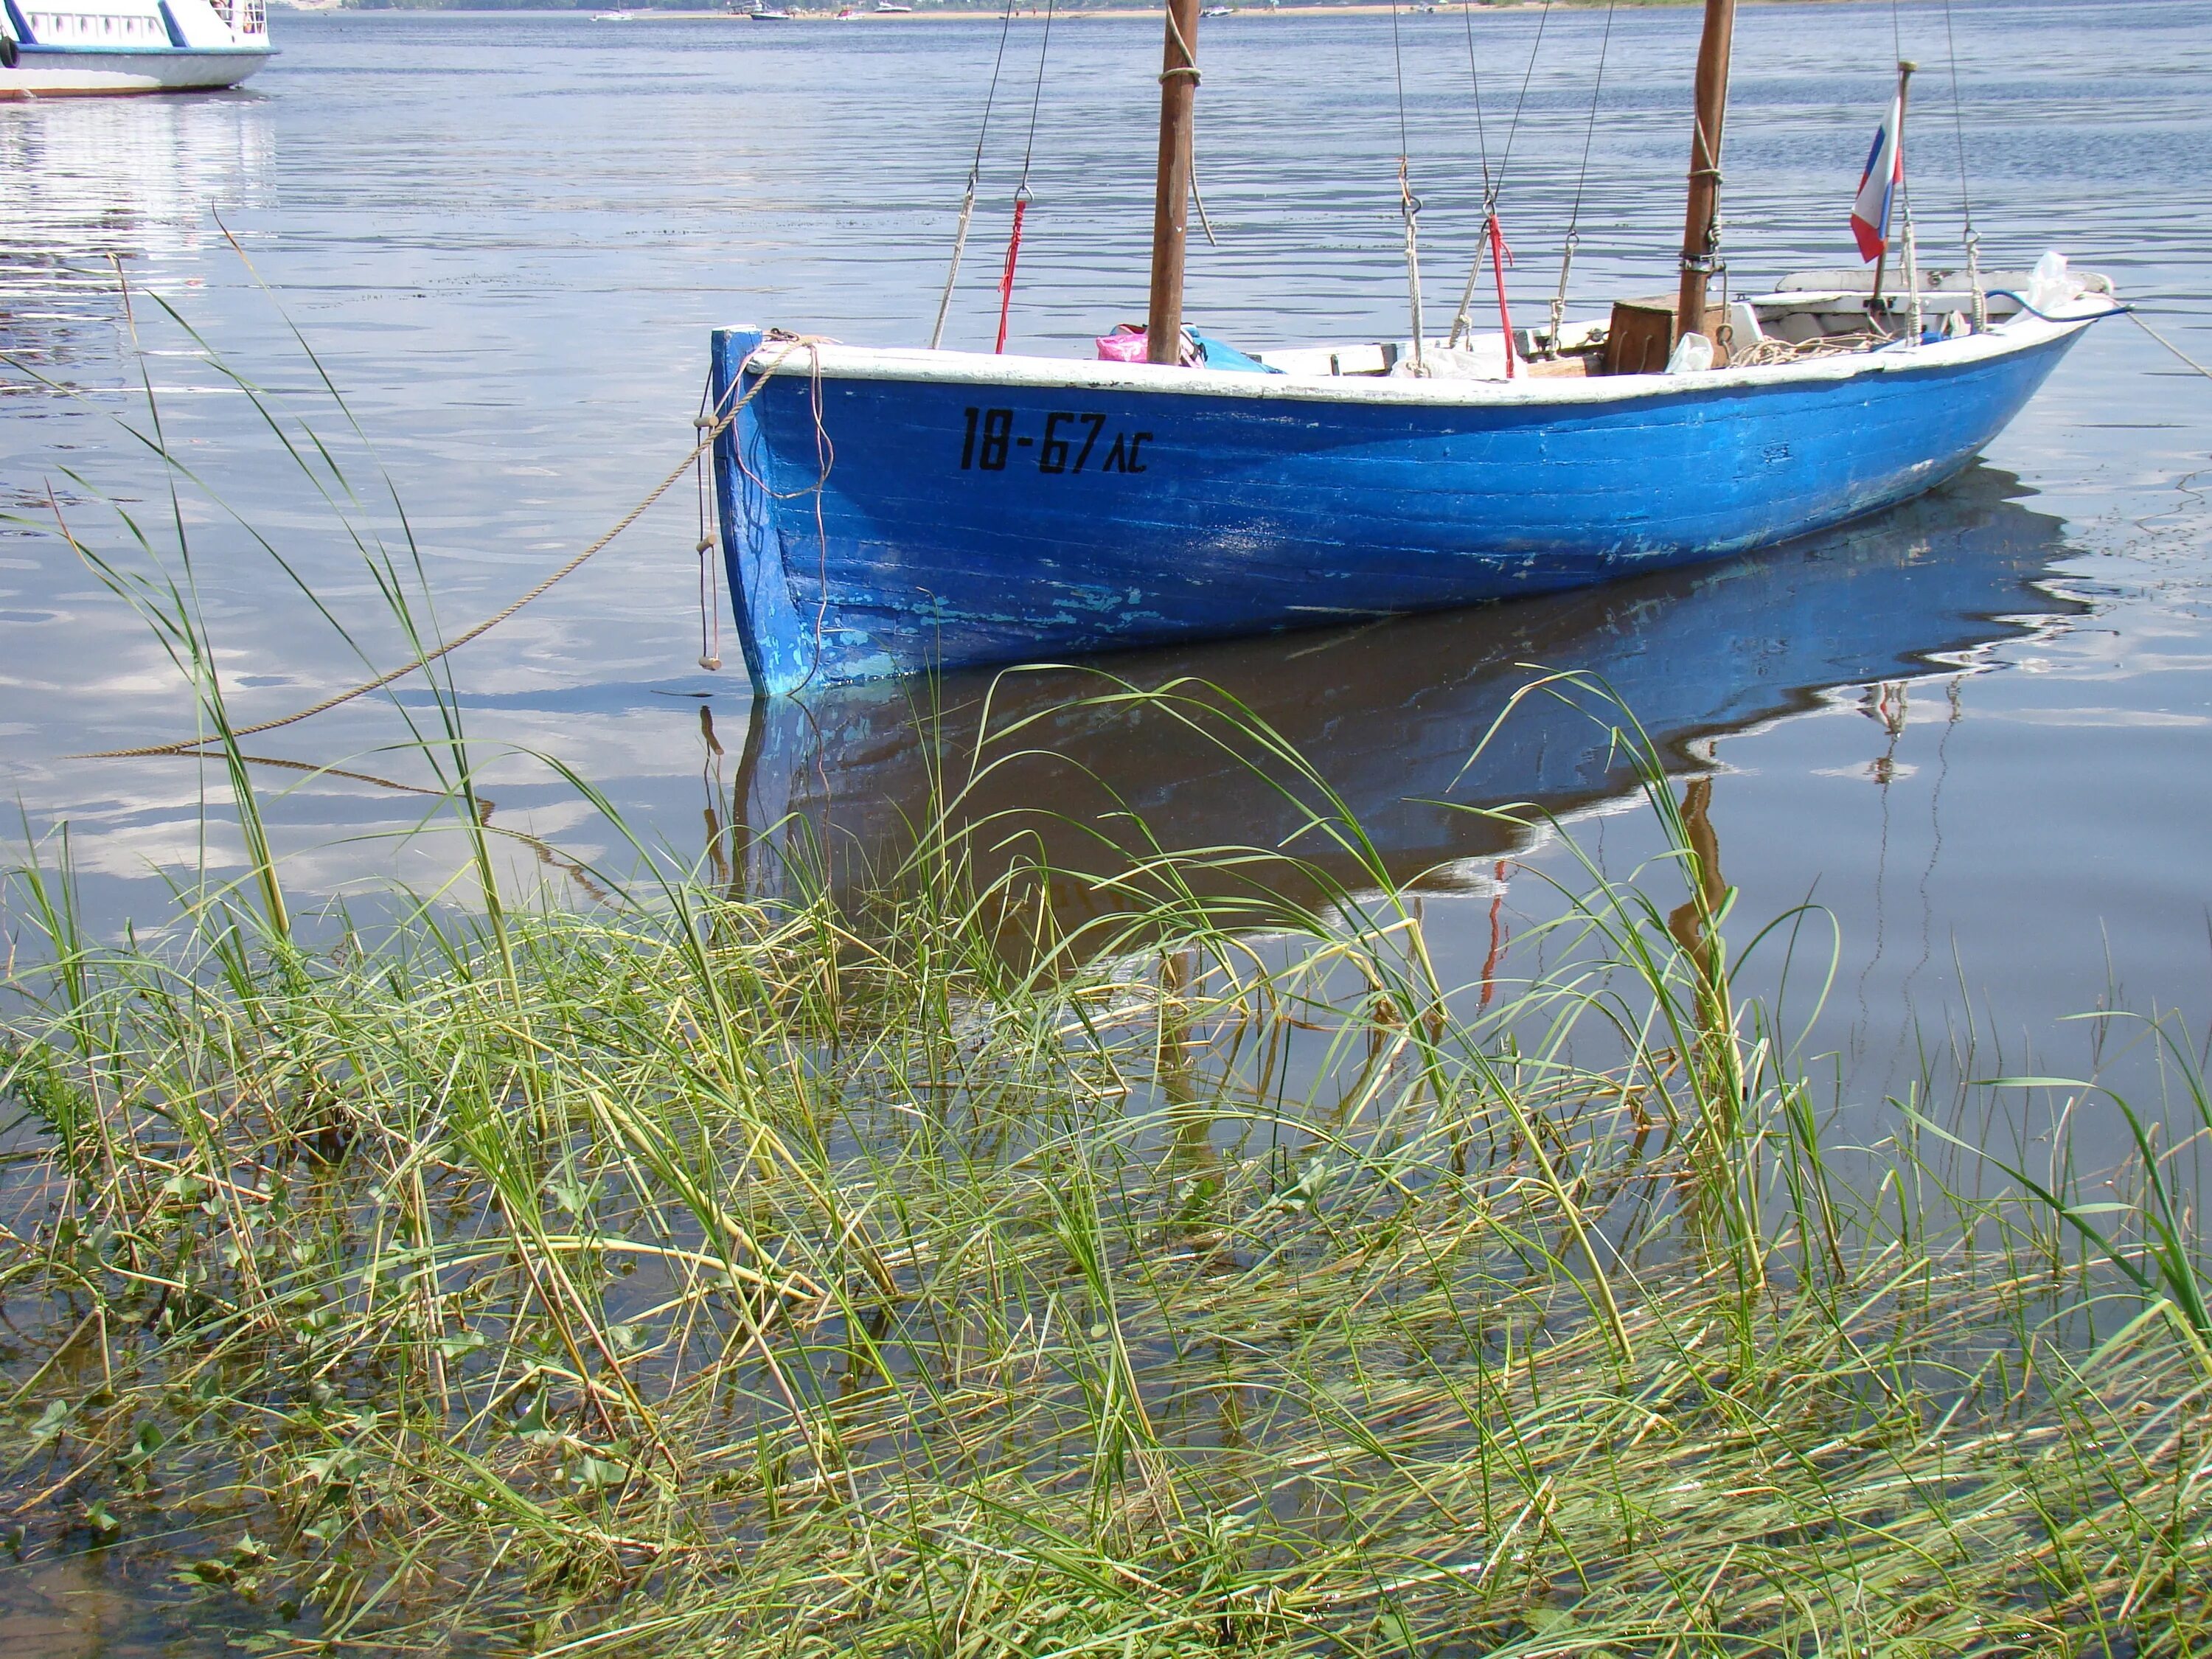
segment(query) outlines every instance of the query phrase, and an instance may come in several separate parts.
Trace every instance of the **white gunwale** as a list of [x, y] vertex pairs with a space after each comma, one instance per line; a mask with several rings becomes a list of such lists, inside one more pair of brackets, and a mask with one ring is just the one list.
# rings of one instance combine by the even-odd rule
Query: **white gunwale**
[[2024, 314], [1977, 333], [1923, 344], [1902, 343], [1778, 364], [1756, 364], [1686, 374], [1646, 374], [1589, 378], [1522, 377], [1512, 380], [1232, 372], [1161, 365], [896, 347], [872, 348], [799, 338], [768, 341], [747, 358], [746, 373], [844, 380], [1145, 393], [1265, 401], [1440, 407], [1586, 406], [1799, 385], [1838, 383], [1863, 376], [1961, 367], [2014, 354], [2067, 337], [2123, 307], [2104, 295], [2092, 294], [2054, 309], [2051, 321]]

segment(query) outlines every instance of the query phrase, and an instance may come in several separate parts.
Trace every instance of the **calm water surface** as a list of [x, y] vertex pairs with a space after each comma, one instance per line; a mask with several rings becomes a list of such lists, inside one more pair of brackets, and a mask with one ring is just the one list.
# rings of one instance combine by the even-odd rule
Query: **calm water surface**
[[[977, 21], [766, 27], [739, 21], [365, 14], [278, 18], [279, 58], [245, 94], [0, 108], [0, 776], [38, 836], [64, 824], [94, 916], [160, 918], [168, 879], [234, 855], [198, 826], [222, 781], [190, 762], [69, 759], [190, 730], [176, 672], [145, 627], [52, 533], [57, 508], [87, 543], [121, 552], [120, 510], [158, 525], [166, 489], [136, 438], [150, 382], [169, 442], [200, 482], [185, 498], [198, 596], [244, 720], [288, 711], [408, 651], [363, 574], [339, 516], [399, 547], [398, 498], [449, 629], [495, 608], [615, 520], [688, 448], [710, 325], [753, 319], [869, 341], [926, 338], [997, 32]], [[1601, 672], [1634, 701], [1684, 770], [1751, 921], [1811, 900], [1833, 921], [1839, 966], [1808, 1044], [1868, 1133], [1882, 1132], [1885, 1096], [1997, 1065], [2089, 1066], [2090, 1028], [2059, 1018], [2106, 1005], [2212, 1013], [2211, 386], [2118, 321], [2096, 330], [1975, 472], [1902, 514], [1753, 561], [1518, 607], [1123, 661], [1118, 672], [1218, 680], [1295, 736], [1362, 809], [1401, 872], [1436, 867], [1429, 912], [1451, 977], [1529, 971], [1514, 948], [1571, 865], [1555, 842], [1516, 845], [1432, 799], [1541, 799], [1618, 872], [1656, 847], [1587, 728], [1556, 710], [1513, 724], [1476, 769], [1460, 765], [1531, 663]], [[700, 671], [696, 501], [683, 487], [576, 578], [455, 660], [470, 718], [518, 877], [568, 886], [630, 854], [526, 750], [544, 750], [602, 783], [641, 833], [690, 858], [800, 806], [866, 844], [924, 786], [900, 697], [875, 691], [752, 714], [741, 674]], [[1970, 193], [1992, 266], [2018, 268], [2051, 245], [2116, 280], [2185, 349], [2212, 360], [2212, 21], [2173, 3], [1961, 3], [1954, 11]], [[1473, 20], [1486, 101], [1477, 129], [1460, 18], [1409, 15], [1401, 26], [1433, 318], [1456, 297], [1479, 226], [1482, 146], [1502, 167], [1521, 318], [1548, 301], [1588, 131], [1575, 308], [1669, 287], [1694, 17], [1634, 8], [1614, 19], [1595, 129], [1588, 125], [1602, 12], [1520, 9]], [[1218, 241], [1193, 255], [1191, 315], [1245, 346], [1402, 332], [1389, 21], [1243, 16], [1206, 24], [1200, 177]], [[1850, 258], [1844, 219], [1897, 34], [1919, 61], [1915, 199], [1932, 265], [1957, 263], [1960, 195], [1942, 9], [1832, 5], [1746, 9], [1729, 137], [1729, 258], [1743, 283]], [[1156, 39], [1146, 23], [1069, 18], [1051, 33], [1012, 331], [1020, 347], [1068, 354], [1143, 307]], [[428, 809], [373, 780], [424, 781], [392, 708], [365, 702], [264, 740], [269, 756], [362, 775], [267, 772], [295, 891], [330, 899], [449, 873], [459, 848], [409, 831]], [[1063, 716], [1054, 734], [1188, 842], [1260, 839], [1281, 829], [1251, 781], [1161, 730]], [[1018, 22], [951, 339], [986, 343], [1042, 30]], [[88, 1601], [116, 1591], [49, 1575], [0, 1626], [0, 1654], [87, 1652], [131, 1620]], [[289, 459], [240, 384], [327, 436], [361, 500], [325, 492]], [[243, 526], [252, 526], [356, 634], [357, 656]], [[1074, 683], [1036, 681], [1015, 703], [1042, 709]], [[1546, 31], [1516, 128], [1514, 98], [1539, 27]]]
[[[381, 666], [407, 654], [338, 519], [400, 547], [397, 496], [450, 629], [496, 606], [614, 520], [687, 448], [709, 325], [746, 319], [891, 343], [927, 335], [997, 33], [988, 21], [766, 27], [738, 21], [288, 15], [276, 64], [244, 94], [0, 108], [0, 336], [17, 361], [1, 396], [0, 775], [39, 834], [64, 822], [96, 915], [158, 915], [167, 880], [202, 858], [200, 804], [220, 783], [191, 762], [68, 759], [181, 733], [191, 716], [160, 644], [51, 532], [57, 507], [89, 544], [125, 550], [118, 509], [159, 519], [165, 488], [124, 423], [145, 424], [142, 362], [171, 444], [200, 481], [185, 496], [198, 598], [246, 720], [287, 710], [356, 678], [361, 661], [242, 526], [269, 540]], [[1456, 860], [1437, 883], [1461, 970], [1472, 978], [1544, 903], [1481, 833], [1405, 804], [1443, 790], [1528, 662], [1602, 671], [1636, 701], [1686, 768], [1712, 771], [1709, 814], [1747, 918], [1812, 899], [1834, 918], [1842, 964], [1819, 1035], [1863, 1103], [1904, 1086], [1908, 1054], [1962, 1024], [2087, 1063], [2057, 1017], [2112, 1000], [2203, 1012], [2212, 962], [2212, 660], [2203, 495], [2212, 390], [2124, 322], [2100, 326], [1975, 472], [1921, 507], [1804, 548], [1646, 586], [1382, 629], [1140, 659], [1128, 672], [1192, 672], [1235, 687], [1298, 734], [1379, 822], [1401, 868]], [[696, 501], [684, 485], [585, 571], [455, 661], [477, 737], [550, 753], [605, 785], [645, 835], [696, 858], [717, 825], [818, 800], [860, 818], [915, 784], [881, 696], [750, 717], [741, 674], [700, 671]], [[2048, 244], [2107, 271], [2183, 345], [2212, 358], [2204, 288], [2212, 225], [2212, 27], [2193, 6], [2073, 2], [1954, 7], [1968, 186], [1992, 266], [2019, 268]], [[1433, 313], [1449, 307], [1475, 244], [1483, 149], [1502, 173], [1519, 314], [1540, 314], [1578, 188], [1577, 308], [1668, 287], [1694, 20], [1668, 9], [1620, 12], [1589, 125], [1602, 12], [1521, 9], [1471, 21], [1486, 100], [1477, 124], [1462, 19], [1408, 14], [1401, 27]], [[1389, 20], [1240, 17], [1208, 23], [1200, 177], [1218, 242], [1193, 254], [1193, 317], [1248, 346], [1401, 330]], [[1942, 8], [1751, 7], [1741, 21], [1729, 163], [1729, 258], [1743, 282], [1850, 257], [1843, 219], [1895, 33], [1921, 62], [1916, 203], [1931, 265], [1956, 263], [1961, 191]], [[1013, 331], [1022, 347], [1064, 353], [1142, 307], [1150, 173], [1150, 27], [1065, 19], [1049, 39]], [[437, 879], [458, 861], [450, 842], [397, 839], [426, 809], [373, 781], [270, 770], [292, 883], [303, 896]], [[1460, 788], [1590, 811], [1584, 838], [1625, 871], [1651, 842], [1577, 735], [1539, 727]], [[1018, 22], [951, 337], [986, 342], [1043, 30]], [[487, 762], [495, 821], [534, 877], [628, 854], [540, 763], [514, 753]], [[1152, 734], [1085, 737], [1194, 840], [1255, 836], [1251, 802]], [[366, 702], [264, 740], [270, 756], [420, 783], [391, 708]], [[339, 505], [288, 460], [240, 384], [325, 435], [366, 506]]]

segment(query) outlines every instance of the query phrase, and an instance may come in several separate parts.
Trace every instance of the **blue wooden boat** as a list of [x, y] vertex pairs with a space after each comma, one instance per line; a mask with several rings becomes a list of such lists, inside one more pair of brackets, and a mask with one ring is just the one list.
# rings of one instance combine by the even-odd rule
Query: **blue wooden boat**
[[[1718, 190], [1702, 136], [1719, 130], [1732, 0], [1710, 0], [1680, 292], [1674, 301], [1617, 305], [1607, 321], [1447, 339], [1408, 339], [1243, 355], [1201, 340], [1203, 361], [1122, 362], [854, 346], [736, 326], [714, 334], [710, 394], [726, 424], [714, 452], [721, 544], [748, 674], [762, 691], [1306, 627], [1543, 592], [1739, 554], [1891, 506], [1957, 474], [2006, 426], [2090, 323], [2118, 309], [2105, 279], [2073, 274], [2051, 255], [2029, 276], [1922, 282], [1909, 251], [1900, 295], [1854, 272], [1812, 273], [1729, 307], [1707, 306]], [[1197, 9], [1169, 27], [1149, 342], [1182, 342], [1180, 205], [1188, 191], [1188, 54]], [[1634, 331], [1657, 316], [1656, 351]]]

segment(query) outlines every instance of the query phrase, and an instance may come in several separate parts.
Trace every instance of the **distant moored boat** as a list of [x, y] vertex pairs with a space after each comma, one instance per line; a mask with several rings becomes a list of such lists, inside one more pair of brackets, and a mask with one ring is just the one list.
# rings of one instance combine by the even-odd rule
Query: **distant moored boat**
[[0, 0], [0, 98], [207, 89], [235, 86], [258, 70], [270, 57], [264, 0]]

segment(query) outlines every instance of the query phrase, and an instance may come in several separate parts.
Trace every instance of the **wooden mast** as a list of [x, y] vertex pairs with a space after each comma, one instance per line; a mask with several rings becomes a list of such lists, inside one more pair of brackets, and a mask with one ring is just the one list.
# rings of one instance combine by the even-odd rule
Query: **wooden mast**
[[1706, 0], [1695, 81], [1696, 125], [1693, 135], [1675, 330], [1676, 338], [1691, 332], [1704, 333], [1708, 281], [1716, 260], [1723, 143], [1735, 0]]
[[1198, 79], [1194, 48], [1200, 0], [1166, 0], [1166, 12], [1152, 273], [1147, 326], [1147, 357], [1151, 362], [1175, 364], [1180, 358], [1188, 209], [1191, 189], [1193, 114]]

